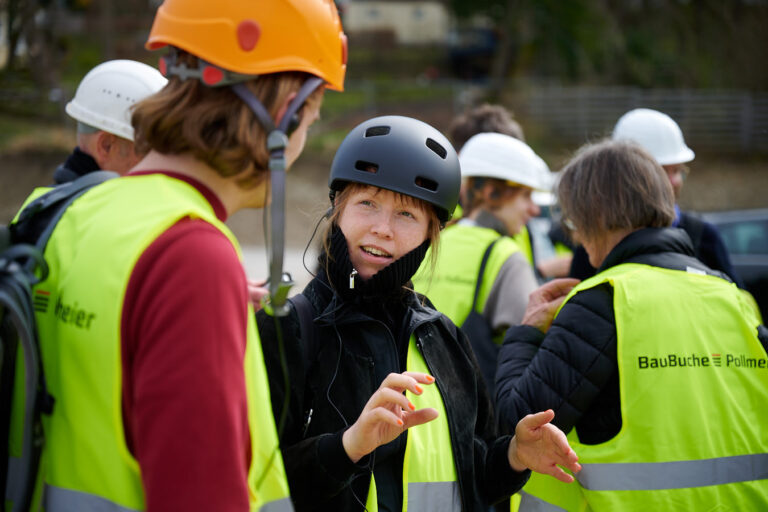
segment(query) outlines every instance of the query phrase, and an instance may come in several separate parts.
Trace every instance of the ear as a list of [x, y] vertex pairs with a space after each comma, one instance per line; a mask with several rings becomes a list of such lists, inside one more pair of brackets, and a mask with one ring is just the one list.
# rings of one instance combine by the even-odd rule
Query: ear
[[482, 188], [482, 196], [485, 203], [489, 203], [498, 198], [498, 192], [495, 188], [492, 183], [486, 181]]
[[[297, 92], [291, 92], [287, 97], [283, 104], [279, 107], [276, 117], [275, 122], [276, 126], [280, 124], [287, 111], [288, 107], [293, 100], [297, 96]], [[286, 135], [290, 136], [293, 131], [299, 126], [301, 119], [299, 113], [302, 109], [300, 108], [293, 116], [288, 125]]]
[[114, 148], [116, 140], [114, 135], [111, 134], [104, 131], [100, 131], [95, 134], [95, 139], [92, 148], [92, 152], [95, 153], [91, 155], [97, 162], [102, 169], [104, 169], [107, 161], [109, 161], [111, 152]]

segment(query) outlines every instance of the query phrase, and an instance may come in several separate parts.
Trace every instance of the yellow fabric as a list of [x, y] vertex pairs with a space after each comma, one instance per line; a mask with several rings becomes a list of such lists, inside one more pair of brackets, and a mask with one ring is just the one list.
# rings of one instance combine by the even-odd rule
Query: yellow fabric
[[[417, 409], [429, 407], [438, 410], [438, 417], [433, 421], [408, 429], [403, 468], [403, 511], [408, 511], [409, 483], [432, 482], [457, 482], [457, 477], [447, 417], [440, 389], [437, 383], [422, 386], [423, 392], [420, 396], [409, 392], [405, 394]], [[431, 374], [412, 334], [407, 355], [407, 370]], [[375, 482], [372, 476], [366, 505], [367, 511], [374, 512], [378, 510]]]
[[[765, 405], [768, 401], [768, 356], [757, 338], [757, 319], [736, 286], [716, 277], [637, 264], [622, 264], [599, 274], [577, 286], [569, 296], [608, 281], [614, 290], [622, 424], [621, 430], [612, 440], [596, 445], [580, 444], [575, 429], [567, 435], [584, 469], [577, 479], [584, 479], [591, 466], [622, 463], [598, 479], [578, 487], [583, 497], [581, 505], [564, 507], [568, 510], [629, 511], [666, 510], [711, 510], [716, 503], [734, 510], [768, 510], [768, 479], [726, 480], [740, 469], [734, 467], [714, 476], [708, 473], [697, 476], [696, 469], [721, 460], [726, 461], [768, 453], [768, 430], [762, 427], [765, 423]], [[553, 504], [561, 494], [564, 484], [549, 478], [545, 484], [530, 493]], [[646, 485], [666, 463], [687, 463], [689, 471], [670, 474], [662, 484]], [[616, 479], [629, 470], [637, 470], [640, 480], [623, 484], [638, 487], [630, 490], [588, 490], [593, 489], [610, 489]], [[691, 474], [705, 482], [719, 477], [726, 483], [677, 486], [676, 481], [687, 481]]]
[[[135, 510], [144, 509], [144, 496], [138, 464], [127, 448], [122, 420], [121, 323], [124, 296], [134, 265], [146, 248], [160, 235], [181, 218], [201, 218], [221, 230], [231, 241], [239, 254], [238, 244], [226, 226], [217, 219], [209, 203], [193, 186], [159, 174], [111, 180], [90, 191], [73, 203], [59, 222], [49, 242], [45, 255], [50, 267], [49, 278], [35, 288], [50, 293], [49, 307], [37, 313], [43, 366], [50, 392], [56, 399], [53, 415], [43, 417], [46, 442], [42, 460], [45, 470], [43, 478], [47, 485], [102, 497], [110, 502]], [[248, 409], [252, 446], [249, 480], [252, 508], [287, 497], [288, 489], [272, 415], [264, 365], [252, 312], [249, 306], [247, 342], [244, 368], [248, 390]], [[260, 489], [254, 486], [262, 471], [267, 471]]]
[[438, 311], [442, 312], [457, 325], [462, 325], [470, 312], [477, 278], [483, 254], [491, 242], [501, 237], [492, 250], [486, 266], [475, 310], [482, 314], [486, 301], [501, 268], [511, 255], [521, 250], [510, 237], [502, 237], [494, 229], [457, 224], [450, 226], [443, 231], [440, 238], [437, 263], [433, 268], [431, 264], [431, 252], [427, 253], [421, 266], [412, 279], [415, 290], [427, 296]]
[[524, 225], [521, 229], [519, 233], [513, 236], [512, 238], [516, 243], [525, 256], [530, 265], [534, 267], [534, 259], [529, 232], [527, 226]]

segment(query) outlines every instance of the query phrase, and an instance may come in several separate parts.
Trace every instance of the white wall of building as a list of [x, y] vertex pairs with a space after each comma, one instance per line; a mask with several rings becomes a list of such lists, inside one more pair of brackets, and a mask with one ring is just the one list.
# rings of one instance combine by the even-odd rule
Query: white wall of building
[[405, 44], [426, 44], [441, 43], [445, 41], [450, 27], [450, 21], [449, 14], [444, 5], [438, 2], [360, 1], [350, 1], [346, 6], [344, 23], [345, 31], [350, 33], [380, 30], [392, 30], [398, 43]]

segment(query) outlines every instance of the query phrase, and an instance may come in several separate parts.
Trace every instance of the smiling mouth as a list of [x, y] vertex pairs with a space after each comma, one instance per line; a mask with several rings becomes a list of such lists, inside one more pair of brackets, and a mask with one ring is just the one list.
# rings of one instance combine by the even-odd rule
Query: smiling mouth
[[392, 258], [392, 255], [382, 250], [373, 247], [365, 246], [361, 246], [362, 251], [373, 256], [378, 257], [388, 258]]

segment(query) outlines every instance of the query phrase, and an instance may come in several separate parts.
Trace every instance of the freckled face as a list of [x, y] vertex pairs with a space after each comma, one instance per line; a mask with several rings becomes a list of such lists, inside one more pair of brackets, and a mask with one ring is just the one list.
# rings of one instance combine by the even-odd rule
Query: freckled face
[[416, 204], [404, 202], [399, 196], [391, 191], [370, 186], [352, 193], [349, 197], [339, 217], [338, 224], [347, 240], [351, 262], [362, 278], [367, 279], [396, 260], [416, 248], [426, 240], [430, 217], [429, 213]]

